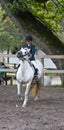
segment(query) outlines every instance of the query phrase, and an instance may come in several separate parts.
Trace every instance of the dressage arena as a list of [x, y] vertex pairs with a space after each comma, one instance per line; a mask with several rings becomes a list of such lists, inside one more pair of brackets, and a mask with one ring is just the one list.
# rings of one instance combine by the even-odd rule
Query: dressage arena
[[0, 89], [0, 130], [64, 130], [64, 88], [50, 88], [48, 87], [44, 88], [42, 87], [40, 91], [40, 97], [38, 101], [34, 101], [33, 98], [33, 97], [30, 93], [29, 97], [30, 96], [28, 103], [28, 106], [25, 108], [21, 108], [22, 102], [18, 101], [18, 98], [16, 92], [16, 86], [2, 86], [1, 84]]

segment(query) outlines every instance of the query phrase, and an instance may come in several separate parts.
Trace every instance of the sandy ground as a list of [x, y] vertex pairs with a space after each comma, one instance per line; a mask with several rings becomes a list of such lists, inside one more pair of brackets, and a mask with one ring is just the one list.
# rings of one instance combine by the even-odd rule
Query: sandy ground
[[[22, 108], [22, 102], [19, 102], [18, 99], [16, 92], [16, 86], [0, 86], [0, 130], [64, 130], [64, 88], [50, 88], [48, 87], [44, 88], [42, 87], [40, 91], [40, 96], [39, 100], [35, 102], [31, 94], [29, 95], [29, 99], [28, 104], [26, 108]], [[23, 97], [23, 94], [22, 95]]]

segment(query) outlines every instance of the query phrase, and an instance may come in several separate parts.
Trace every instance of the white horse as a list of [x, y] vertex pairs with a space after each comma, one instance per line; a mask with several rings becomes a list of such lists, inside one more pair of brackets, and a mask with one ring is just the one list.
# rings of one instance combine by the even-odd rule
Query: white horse
[[[32, 83], [34, 76], [34, 71], [35, 71], [32, 65], [31, 66], [31, 62], [29, 60], [30, 54], [30, 50], [26, 48], [20, 48], [22, 49], [18, 51], [16, 55], [17, 55], [17, 56], [20, 60], [20, 65], [17, 71], [16, 77], [17, 81], [17, 93], [20, 97], [21, 91], [20, 92], [21, 88], [21, 87], [23, 83], [25, 84], [26, 88], [25, 92], [25, 96], [22, 107], [25, 107], [27, 105], [28, 97], [30, 91], [33, 87], [34, 86], [35, 86], [37, 85], [36, 84], [32, 84]], [[43, 73], [43, 67], [42, 63], [38, 60], [36, 60], [36, 62], [38, 70], [38, 78], [37, 86], [39, 85], [38, 83], [41, 83], [41, 81]], [[36, 93], [35, 96], [35, 100], [38, 99], [38, 90], [36, 89]], [[35, 87], [36, 88], [37, 88], [37, 87]]]

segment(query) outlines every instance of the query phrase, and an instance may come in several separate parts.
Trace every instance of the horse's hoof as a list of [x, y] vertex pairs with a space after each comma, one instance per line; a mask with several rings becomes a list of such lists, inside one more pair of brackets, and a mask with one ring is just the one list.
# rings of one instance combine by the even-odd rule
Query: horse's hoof
[[20, 100], [23, 101], [23, 99], [24, 98], [20, 97]]
[[22, 105], [22, 108], [25, 108], [26, 106], [27, 105]]
[[24, 104], [23, 103], [22, 108], [24, 108], [28, 105]]
[[16, 109], [18, 107], [17, 103], [16, 105]]
[[23, 101], [23, 99], [19, 94], [18, 99], [19, 101]]
[[34, 101], [37, 101], [38, 99], [38, 97], [35, 97]]

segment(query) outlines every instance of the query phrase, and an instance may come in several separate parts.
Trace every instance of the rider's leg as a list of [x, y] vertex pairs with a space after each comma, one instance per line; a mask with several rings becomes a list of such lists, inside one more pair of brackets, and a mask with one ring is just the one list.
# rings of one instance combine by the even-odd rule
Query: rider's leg
[[38, 69], [36, 67], [34, 75], [38, 75]]
[[34, 75], [34, 79], [35, 81], [38, 80], [38, 70], [36, 61], [31, 61], [32, 65], [33, 64], [35, 72]]

